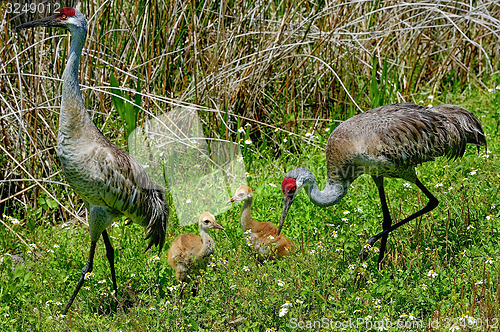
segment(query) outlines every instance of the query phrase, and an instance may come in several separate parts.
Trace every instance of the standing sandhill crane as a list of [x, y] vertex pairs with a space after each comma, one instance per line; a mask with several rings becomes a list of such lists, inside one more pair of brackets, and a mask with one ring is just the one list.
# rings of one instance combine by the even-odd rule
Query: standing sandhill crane
[[[224, 230], [224, 228], [217, 223], [214, 216], [208, 212], [204, 212], [199, 218], [198, 223], [200, 236], [193, 234], [182, 234], [173, 241], [167, 253], [169, 265], [176, 271], [176, 279], [183, 284], [181, 292], [181, 296], [184, 288], [188, 275], [193, 274], [199, 274], [199, 270], [205, 268], [208, 262], [209, 256], [213, 254], [215, 245], [214, 240], [209, 236], [208, 229], [219, 229]], [[197, 283], [195, 280], [191, 292], [196, 297], [197, 289]]]
[[232, 198], [227, 203], [244, 201], [241, 214], [241, 226], [246, 236], [249, 243], [257, 253], [268, 258], [273, 258], [275, 254], [278, 258], [293, 253], [295, 250], [294, 244], [287, 238], [283, 235], [278, 233], [278, 228], [274, 225], [268, 222], [258, 222], [251, 218], [251, 207], [253, 199], [253, 191], [249, 186], [243, 185], [238, 188]]
[[[481, 123], [473, 114], [457, 106], [451, 105], [441, 105], [428, 108], [408, 103], [381, 106], [357, 115], [340, 124], [330, 135], [327, 145], [327, 182], [323, 191], [319, 190], [315, 177], [307, 168], [297, 168], [287, 172], [281, 185], [284, 196], [284, 203], [279, 227], [280, 231], [290, 206], [299, 191], [304, 187], [311, 201], [322, 208], [336, 204], [346, 195], [351, 183], [362, 174], [371, 175], [378, 189], [383, 213], [382, 232], [370, 238], [361, 251], [362, 258], [366, 259], [366, 252], [378, 239], [382, 237], [378, 262], [382, 261], [389, 233], [406, 223], [432, 210], [438, 205], [438, 201], [418, 179], [415, 170], [415, 165], [443, 156], [455, 159], [463, 156], [467, 143], [486, 147], [486, 142]], [[385, 196], [383, 181], [384, 177], [400, 178], [413, 183], [428, 197], [429, 201], [425, 207], [393, 225]]]
[[75, 9], [67, 7], [61, 9], [55, 15], [20, 25], [16, 29], [23, 29], [41, 26], [46, 27], [59, 27], [70, 31], [72, 36], [69, 56], [63, 75], [62, 96], [57, 144], [57, 150], [67, 182], [83, 199], [88, 210], [91, 245], [88, 261], [82, 270], [81, 276], [75, 289], [63, 312], [65, 316], [84, 282], [87, 274], [92, 271], [96, 244], [101, 234], [106, 248], [106, 255], [110, 265], [113, 287], [116, 293], [117, 288], [114, 264], [114, 252], [106, 230], [115, 219], [123, 215], [146, 227], [146, 239], [150, 239], [147, 249], [154, 245], [158, 246], [160, 253], [164, 244], [169, 212], [168, 205], [165, 198], [165, 189], [152, 181], [141, 165], [126, 152], [107, 140], [91, 120], [84, 104], [79, 86], [78, 71], [80, 58], [87, 31], [87, 22], [82, 13]]

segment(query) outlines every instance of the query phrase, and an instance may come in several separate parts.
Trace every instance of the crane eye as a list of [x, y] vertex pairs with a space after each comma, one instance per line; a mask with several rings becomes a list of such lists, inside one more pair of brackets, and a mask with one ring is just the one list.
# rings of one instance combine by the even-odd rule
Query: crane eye
[[66, 14], [62, 14], [61, 17], [62, 21], [63, 20], [67, 19], [67, 15]]

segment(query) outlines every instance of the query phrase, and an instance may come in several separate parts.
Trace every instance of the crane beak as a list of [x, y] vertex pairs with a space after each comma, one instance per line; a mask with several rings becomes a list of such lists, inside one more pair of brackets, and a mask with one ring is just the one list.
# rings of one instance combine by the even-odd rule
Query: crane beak
[[226, 202], [226, 204], [229, 204], [234, 202], [235, 200], [235, 199], [233, 196], [231, 199]]
[[283, 224], [289, 209], [294, 199], [294, 196], [289, 196], [285, 195], [284, 199], [283, 208], [280, 220], [280, 222], [278, 230], [278, 235], [280, 234]]
[[213, 228], [218, 229], [225, 230], [223, 227], [216, 222], [214, 220], [213, 224]]
[[29, 22], [19, 25], [16, 28], [17, 30], [38, 27], [42, 26], [43, 27], [65, 27], [60, 24], [60, 22], [57, 18], [57, 14], [55, 14], [55, 15]]

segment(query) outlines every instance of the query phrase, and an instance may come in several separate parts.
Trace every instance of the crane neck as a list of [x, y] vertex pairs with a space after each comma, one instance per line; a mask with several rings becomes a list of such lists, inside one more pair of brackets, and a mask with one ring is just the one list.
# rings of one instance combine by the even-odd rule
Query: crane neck
[[202, 246], [197, 254], [197, 258], [202, 258], [211, 255], [214, 251], [215, 243], [214, 241], [209, 234], [207, 230], [201, 227], [199, 229], [200, 235], [202, 239], [203, 246]]
[[241, 217], [241, 226], [244, 232], [252, 228], [254, 224], [254, 220], [251, 217], [251, 206], [253, 201], [253, 197], [250, 197], [245, 200], [244, 201], [242, 208]]
[[305, 187], [306, 192], [312, 202], [316, 205], [321, 207], [325, 207], [330, 206], [336, 204], [348, 193], [349, 183], [345, 182], [337, 182], [329, 180], [323, 190], [320, 190], [317, 185], [316, 178], [310, 184]]
[[71, 33], [71, 42], [69, 56], [63, 75], [62, 97], [59, 124], [60, 135], [69, 136], [80, 131], [88, 127], [87, 122], [92, 123], [84, 104], [79, 85], [79, 63], [84, 42], [85, 42], [87, 32], [86, 27], [73, 30]]

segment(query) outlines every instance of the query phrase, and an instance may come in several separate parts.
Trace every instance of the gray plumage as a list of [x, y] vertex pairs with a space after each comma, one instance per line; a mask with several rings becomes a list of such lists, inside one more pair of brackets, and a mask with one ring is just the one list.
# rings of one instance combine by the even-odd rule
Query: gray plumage
[[451, 159], [462, 157], [467, 143], [486, 147], [486, 140], [480, 123], [474, 115], [458, 106], [452, 105], [441, 105], [430, 108], [407, 103], [382, 106], [357, 115], [340, 124], [330, 135], [327, 145], [327, 163], [328, 179], [346, 181], [350, 183], [359, 175], [364, 174], [377, 175], [391, 177], [399, 177], [413, 182], [415, 178], [414, 166], [441, 156], [445, 156]]
[[[279, 229], [280, 231], [289, 209], [298, 192], [303, 188], [313, 203], [321, 207], [337, 204], [347, 193], [350, 185], [356, 178], [363, 174], [371, 175], [378, 189], [384, 218], [383, 223], [383, 231], [369, 239], [362, 251], [363, 258], [366, 258], [366, 249], [371, 247], [378, 239], [382, 237], [379, 258], [379, 264], [383, 258], [389, 232], [433, 209], [438, 205], [438, 201], [418, 179], [415, 170], [415, 166], [424, 162], [433, 160], [437, 157], [444, 156], [450, 159], [462, 157], [468, 144], [486, 147], [486, 139], [480, 122], [473, 114], [456, 105], [441, 105], [428, 108], [408, 103], [402, 103], [378, 107], [357, 115], [340, 124], [331, 134], [328, 140], [326, 152], [327, 170], [327, 181], [324, 189], [320, 190], [312, 172], [304, 168], [296, 168], [286, 173], [282, 185], [282, 190], [285, 196]], [[401, 178], [413, 183], [429, 198], [428, 205], [393, 226], [386, 200], [383, 181], [384, 177]]]
[[169, 214], [169, 210], [165, 195], [165, 188], [153, 182], [140, 164], [126, 152], [105, 138], [92, 121], [83, 102], [78, 81], [79, 62], [87, 31], [87, 22], [82, 13], [75, 9], [67, 7], [49, 17], [19, 25], [18, 29], [34, 28], [38, 26], [63, 28], [70, 31], [72, 36], [69, 56], [63, 75], [62, 95], [57, 144], [57, 150], [66, 179], [75, 192], [82, 197], [89, 212], [89, 225], [91, 244], [89, 258], [82, 271], [80, 279], [62, 314], [66, 314], [83, 284], [86, 274], [92, 271], [97, 240], [102, 235], [106, 249], [106, 255], [110, 265], [113, 287], [115, 293], [117, 288], [114, 264], [114, 252], [106, 230], [117, 217], [125, 216], [146, 227], [146, 237], [149, 241], [148, 249], [153, 245], [157, 245], [160, 253], [164, 244]]

